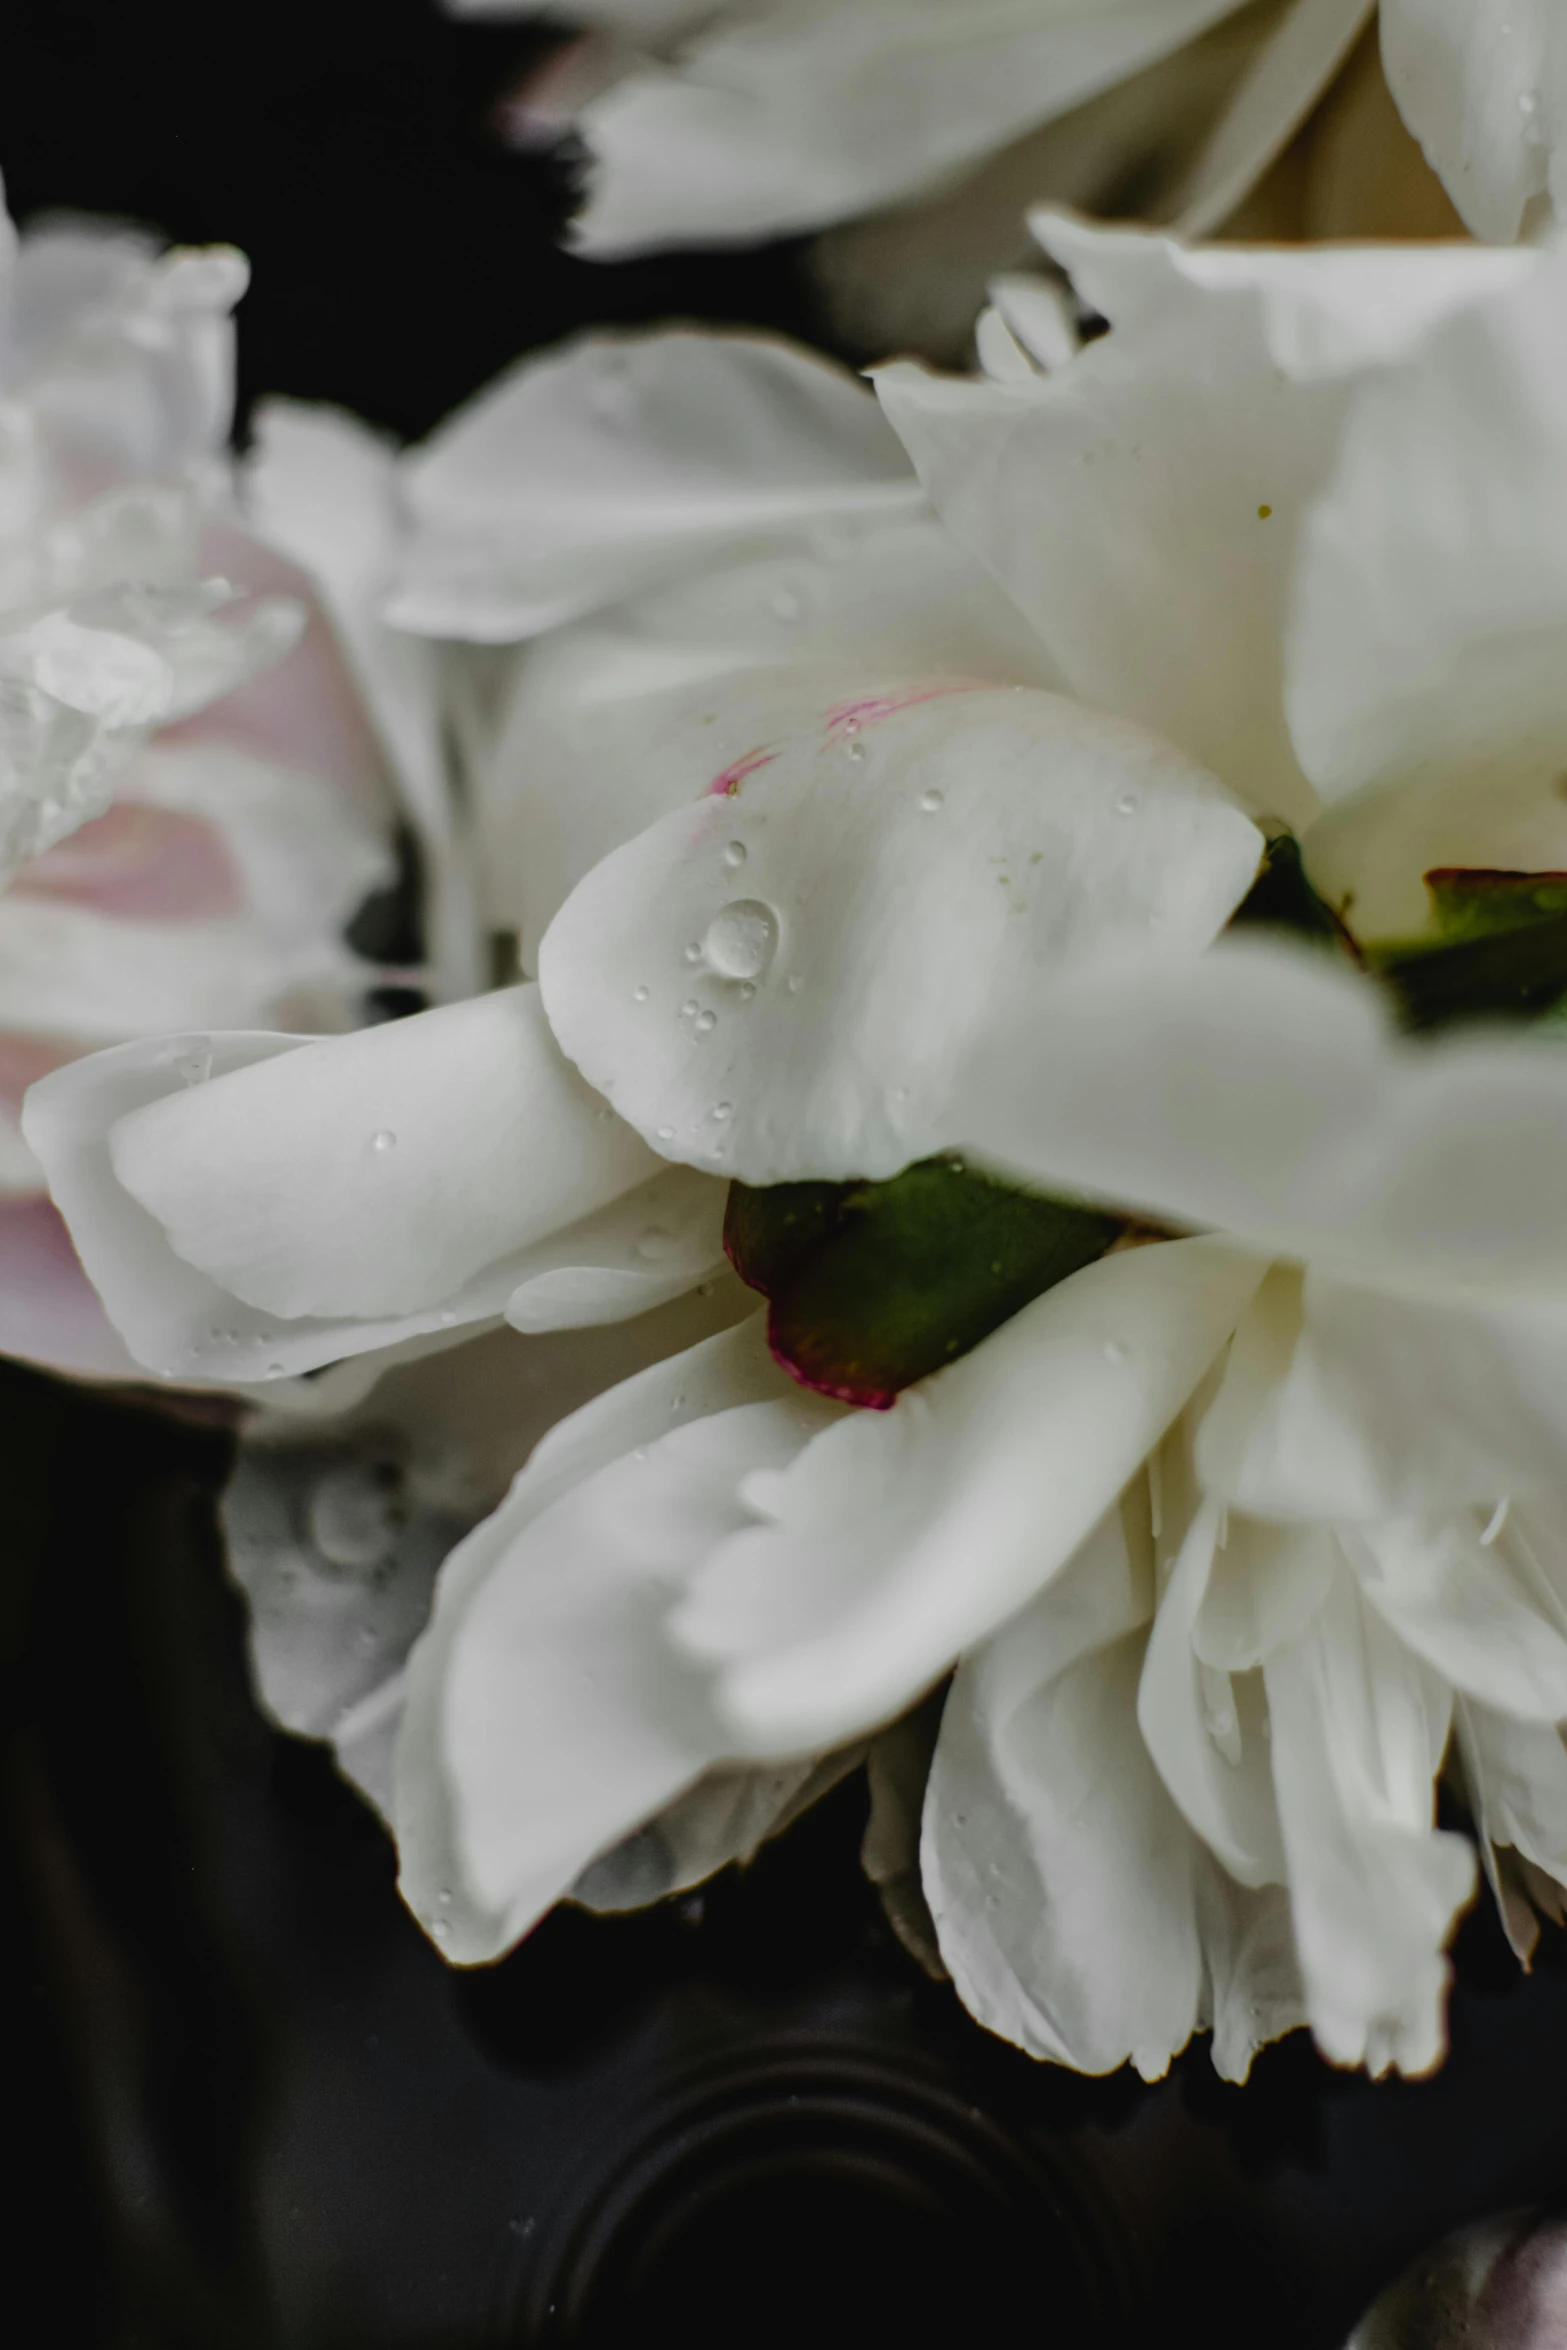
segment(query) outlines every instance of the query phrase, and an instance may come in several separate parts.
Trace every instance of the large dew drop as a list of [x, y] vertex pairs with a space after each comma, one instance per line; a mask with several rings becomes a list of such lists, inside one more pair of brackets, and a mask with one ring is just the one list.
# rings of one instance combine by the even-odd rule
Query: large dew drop
[[703, 942], [703, 956], [710, 969], [722, 978], [742, 982], [755, 982], [764, 974], [772, 960], [778, 940], [778, 921], [772, 909], [758, 900], [738, 900], [724, 907], [711, 923]]

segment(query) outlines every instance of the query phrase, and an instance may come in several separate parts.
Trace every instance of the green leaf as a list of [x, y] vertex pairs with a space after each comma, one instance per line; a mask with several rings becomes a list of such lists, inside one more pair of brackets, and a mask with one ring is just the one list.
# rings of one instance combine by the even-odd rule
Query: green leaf
[[1553, 1009], [1567, 992], [1567, 873], [1525, 873], [1486, 869], [1434, 868], [1424, 876], [1438, 935], [1378, 949], [1372, 966], [1397, 997], [1405, 1026], [1423, 1031], [1481, 1017], [1535, 1020]]
[[1328, 947], [1355, 950], [1341, 921], [1314, 889], [1307, 876], [1299, 842], [1287, 829], [1277, 829], [1269, 836], [1255, 882], [1230, 919], [1229, 927], [1282, 929], [1299, 938]]
[[1102, 1255], [1125, 1228], [1125, 1220], [1087, 1207], [1014, 1188], [944, 1156], [917, 1163], [887, 1182], [797, 1183], [761, 1188], [731, 1185], [725, 1225], [725, 1247], [741, 1278], [770, 1298], [769, 1341], [780, 1363], [804, 1385], [851, 1402], [883, 1409], [907, 1386], [966, 1352], [1035, 1296]]

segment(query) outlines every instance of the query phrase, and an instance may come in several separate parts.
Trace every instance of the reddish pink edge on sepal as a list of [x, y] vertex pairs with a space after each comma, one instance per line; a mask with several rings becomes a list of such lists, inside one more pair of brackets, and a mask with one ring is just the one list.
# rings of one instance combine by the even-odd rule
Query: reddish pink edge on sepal
[[794, 1382], [811, 1391], [856, 1407], [880, 1411], [888, 1410], [897, 1400], [898, 1390], [862, 1389], [849, 1382], [838, 1382], [812, 1376], [791, 1357], [775, 1334], [771, 1312], [768, 1319], [767, 1342], [774, 1360]]
[[733, 797], [747, 778], [775, 760], [779, 753], [758, 746], [740, 757], [715, 778], [704, 796]]
[[824, 735], [826, 747], [833, 747], [902, 710], [954, 694], [995, 690], [991, 681], [972, 679], [947, 681], [923, 688], [911, 688], [900, 693], [858, 698], [834, 705], [826, 712]]

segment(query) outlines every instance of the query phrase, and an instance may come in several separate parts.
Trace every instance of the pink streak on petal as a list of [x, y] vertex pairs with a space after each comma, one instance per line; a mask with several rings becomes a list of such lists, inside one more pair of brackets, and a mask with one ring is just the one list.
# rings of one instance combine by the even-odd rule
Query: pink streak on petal
[[747, 778], [775, 760], [779, 754], [758, 747], [745, 754], [714, 779], [704, 796], [734, 796]]
[[213, 524], [203, 536], [200, 567], [250, 592], [293, 596], [307, 607], [307, 626], [297, 646], [286, 657], [186, 721], [164, 731], [159, 740], [172, 743], [222, 740], [301, 772], [330, 780], [369, 813], [385, 818], [391, 801], [386, 761], [366, 714], [335, 634], [308, 574], [234, 524]]
[[825, 719], [825, 739], [829, 747], [835, 746], [902, 710], [953, 694], [994, 690], [993, 682], [981, 680], [954, 680], [922, 688], [911, 688], [896, 694], [865, 697], [837, 704], [827, 711]]
[[0, 1202], [0, 1353], [81, 1375], [145, 1380], [148, 1375], [135, 1364], [105, 1316], [96, 1294], [81, 1267], [59, 1214], [46, 1198]]
[[232, 915], [245, 904], [241, 876], [220, 834], [200, 817], [124, 799], [26, 867], [14, 885], [16, 894], [61, 898], [125, 920], [196, 922]]

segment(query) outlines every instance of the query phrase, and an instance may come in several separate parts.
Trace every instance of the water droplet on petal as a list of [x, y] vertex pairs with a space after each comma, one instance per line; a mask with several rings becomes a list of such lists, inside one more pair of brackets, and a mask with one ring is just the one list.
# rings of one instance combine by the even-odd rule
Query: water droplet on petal
[[694, 1020], [700, 1008], [695, 998], [689, 998], [681, 1005], [679, 1017], [683, 1020]]
[[397, 1146], [397, 1136], [392, 1130], [383, 1129], [378, 1131], [371, 1137], [371, 1148], [378, 1154], [386, 1154]]
[[778, 938], [778, 921], [771, 908], [757, 900], [738, 900], [724, 907], [710, 924], [703, 943], [703, 954], [710, 968], [723, 978], [739, 981], [755, 981], [763, 975], [772, 961]]
[[730, 870], [737, 870], [746, 863], [747, 851], [745, 844], [733, 839], [726, 846], [723, 852], [723, 862]]
[[648, 1000], [650, 991], [646, 984], [639, 984], [632, 992], [634, 1002], [643, 1003]]
[[789, 994], [798, 994], [804, 986], [803, 975], [795, 974], [789, 977], [787, 985]]
[[657, 1139], [662, 1142], [667, 1142], [673, 1139], [675, 1129], [669, 1125], [662, 1125], [657, 1128]]
[[677, 1237], [665, 1228], [650, 1225], [639, 1235], [635, 1244], [637, 1255], [648, 1262], [657, 1262], [667, 1258], [678, 1246]]
[[747, 1002], [753, 999], [756, 993], [755, 983], [750, 981], [739, 982], [736, 991], [741, 1002]]
[[932, 814], [938, 812], [944, 803], [944, 797], [940, 790], [932, 788], [922, 793], [918, 802], [921, 812]]
[[711, 1115], [714, 1120], [720, 1122], [726, 1122], [733, 1114], [733, 1105], [728, 1101], [721, 1101], [713, 1106]]
[[858, 741], [851, 741], [846, 745], [848, 759], [857, 762], [863, 761], [865, 755], [864, 744]]
[[1135, 794], [1124, 794], [1116, 802], [1116, 813], [1123, 818], [1129, 817], [1136, 813], [1139, 804]]
[[689, 964], [695, 964], [701, 961], [702, 953], [701, 941], [693, 940], [687, 943], [683, 951], [684, 960]]
[[716, 1016], [710, 1009], [699, 1012], [692, 1026], [696, 1034], [703, 1037], [711, 1034], [716, 1025]]

